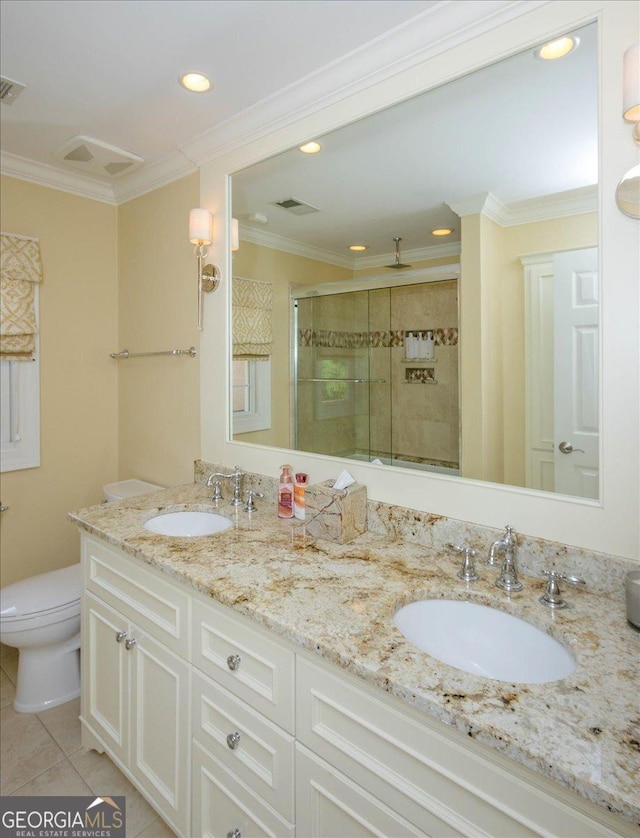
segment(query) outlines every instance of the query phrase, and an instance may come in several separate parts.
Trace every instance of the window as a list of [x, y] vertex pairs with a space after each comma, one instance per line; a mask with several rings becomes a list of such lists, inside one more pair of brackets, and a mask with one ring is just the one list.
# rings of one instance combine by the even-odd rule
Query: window
[[355, 415], [354, 386], [353, 382], [354, 372], [354, 359], [350, 357], [335, 357], [316, 360], [316, 377], [324, 381], [316, 383], [315, 400], [315, 414], [317, 419], [326, 419]]
[[37, 348], [34, 361], [0, 361], [0, 449], [1, 471], [5, 472], [36, 467], [40, 465], [39, 365]]
[[263, 360], [234, 360], [232, 366], [232, 389], [233, 433], [236, 434], [269, 429], [271, 425], [271, 361], [270, 357]]

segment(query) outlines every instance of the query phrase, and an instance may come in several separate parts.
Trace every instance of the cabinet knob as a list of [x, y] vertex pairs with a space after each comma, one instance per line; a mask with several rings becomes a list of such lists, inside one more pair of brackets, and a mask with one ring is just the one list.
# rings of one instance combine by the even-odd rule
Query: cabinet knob
[[227, 735], [226, 740], [228, 746], [231, 750], [235, 750], [238, 746], [240, 742], [241, 737], [240, 733], [236, 731], [236, 732]]
[[235, 828], [227, 833], [226, 838], [241, 838], [241, 831], [239, 828]]
[[130, 638], [126, 640], [125, 645], [125, 649], [129, 650], [135, 646], [137, 642], [138, 641], [134, 638]]
[[241, 662], [241, 658], [239, 654], [234, 654], [227, 657], [227, 664], [230, 670], [234, 671], [238, 669]]
[[116, 642], [120, 643], [125, 639], [126, 635], [126, 631], [118, 631], [115, 636]]

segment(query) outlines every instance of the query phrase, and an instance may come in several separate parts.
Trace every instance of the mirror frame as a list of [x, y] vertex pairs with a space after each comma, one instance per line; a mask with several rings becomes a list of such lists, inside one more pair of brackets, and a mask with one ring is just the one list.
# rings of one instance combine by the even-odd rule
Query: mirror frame
[[341, 126], [589, 22], [598, 21], [599, 45], [599, 250], [602, 297], [601, 361], [602, 377], [600, 400], [602, 469], [598, 502], [488, 483], [349, 461], [348, 465], [355, 478], [367, 486], [369, 499], [497, 528], [509, 523], [524, 534], [638, 561], [640, 546], [638, 511], [640, 504], [640, 382], [638, 329], [640, 256], [640, 225], [618, 212], [614, 196], [620, 176], [635, 163], [636, 150], [622, 116], [622, 56], [640, 22], [636, 4], [606, 0], [558, 0], [549, 4], [526, 3], [516, 10], [516, 17], [457, 45], [393, 74], [381, 79], [382, 67], [374, 84], [307, 114], [257, 138], [254, 130], [213, 157], [205, 158], [200, 169], [201, 206], [209, 207], [216, 219], [212, 252], [222, 267], [223, 279], [218, 293], [205, 301], [205, 329], [201, 338], [201, 456], [204, 461], [240, 465], [249, 471], [276, 476], [284, 458], [310, 474], [313, 482], [335, 477], [346, 462], [329, 457], [232, 441], [229, 395], [231, 308], [231, 253], [229, 243], [230, 176], [239, 170]]

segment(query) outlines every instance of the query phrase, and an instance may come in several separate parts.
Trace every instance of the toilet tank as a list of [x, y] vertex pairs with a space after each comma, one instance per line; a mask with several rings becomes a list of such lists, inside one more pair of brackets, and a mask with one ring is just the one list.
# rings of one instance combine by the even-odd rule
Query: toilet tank
[[136, 479], [129, 479], [104, 485], [103, 488], [104, 498], [106, 502], [110, 502], [117, 501], [160, 490], [166, 487]]

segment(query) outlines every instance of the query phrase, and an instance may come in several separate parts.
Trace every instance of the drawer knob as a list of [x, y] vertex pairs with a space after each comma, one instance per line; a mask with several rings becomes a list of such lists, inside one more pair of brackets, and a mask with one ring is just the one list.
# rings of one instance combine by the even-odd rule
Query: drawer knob
[[241, 838], [241, 831], [239, 828], [235, 828], [227, 833], [226, 838]]
[[227, 657], [227, 664], [230, 670], [234, 671], [238, 669], [241, 662], [241, 658], [239, 654], [234, 654]]
[[138, 641], [134, 638], [130, 638], [126, 640], [125, 645], [125, 649], [129, 650], [135, 646], [137, 642]]
[[241, 737], [240, 733], [236, 731], [236, 732], [227, 735], [226, 739], [228, 747], [232, 750], [235, 750], [238, 746], [240, 742]]
[[120, 643], [125, 639], [126, 635], [126, 631], [118, 631], [115, 636], [116, 642]]

